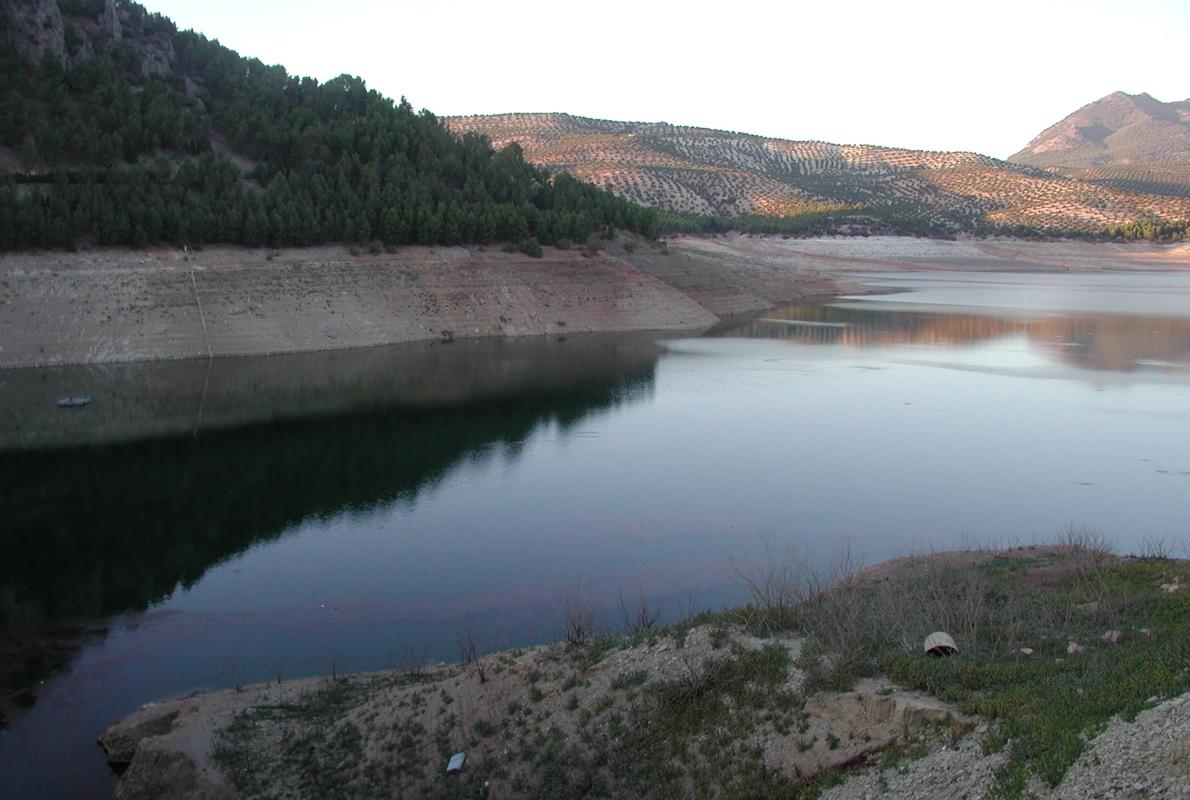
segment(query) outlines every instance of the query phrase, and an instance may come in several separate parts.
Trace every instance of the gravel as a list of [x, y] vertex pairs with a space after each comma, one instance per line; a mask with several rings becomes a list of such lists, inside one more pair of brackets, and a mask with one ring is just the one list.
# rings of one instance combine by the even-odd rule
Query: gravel
[[[1051, 790], [1035, 781], [1030, 787], [1031, 795], [1041, 800], [1083, 800], [1087, 798], [1190, 800], [1190, 693], [1157, 705], [1139, 714], [1131, 724], [1117, 717], [1094, 740], [1057, 789]], [[996, 770], [1007, 761], [1004, 753], [983, 754], [981, 730], [961, 740], [957, 747], [937, 749], [920, 759], [885, 768], [872, 767], [856, 773], [842, 784], [823, 793], [823, 800], [856, 800], [937, 798], [941, 800], [984, 797], [993, 785]]]

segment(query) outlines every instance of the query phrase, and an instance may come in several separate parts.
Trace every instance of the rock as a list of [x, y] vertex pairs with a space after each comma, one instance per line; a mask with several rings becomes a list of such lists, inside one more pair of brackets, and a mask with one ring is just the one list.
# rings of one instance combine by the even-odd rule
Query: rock
[[923, 646], [926, 653], [932, 656], [939, 657], [953, 655], [958, 653], [958, 648], [953, 638], [947, 633], [941, 631], [937, 631], [932, 633], [926, 638]]
[[125, 765], [130, 763], [138, 745], [143, 739], [164, 735], [172, 731], [179, 715], [179, 709], [172, 707], [161, 707], [154, 703], [143, 705], [137, 712], [109, 728], [100, 736], [98, 743], [104, 751], [109, 762], [118, 765]]
[[1078, 643], [1074, 641], [1070, 641], [1067, 647], [1067, 651], [1068, 655], [1074, 655], [1083, 652], [1084, 649], [1085, 648]]
[[28, 60], [37, 63], [48, 53], [59, 61], [63, 60], [65, 49], [65, 35], [62, 17], [56, 0], [0, 0], [0, 19], [5, 40]]
[[224, 784], [203, 779], [198, 767], [190, 756], [185, 753], [167, 747], [158, 747], [153, 741], [148, 741], [139, 750], [136, 758], [122, 776], [116, 792], [116, 800], [150, 800], [154, 798], [183, 797], [193, 800], [231, 800], [239, 796], [229, 787]]

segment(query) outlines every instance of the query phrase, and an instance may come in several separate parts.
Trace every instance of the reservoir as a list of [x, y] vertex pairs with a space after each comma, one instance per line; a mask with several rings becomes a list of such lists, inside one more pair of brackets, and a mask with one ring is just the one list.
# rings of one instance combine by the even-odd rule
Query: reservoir
[[[586, 335], [444, 343], [281, 356], [0, 371], [0, 797], [109, 797], [116, 783], [94, 742], [101, 730], [141, 704], [198, 691], [315, 674], [392, 668], [457, 659], [459, 637], [473, 631], [485, 651], [556, 639], [567, 597], [586, 597], [612, 632], [620, 625], [619, 601], [656, 603], [667, 620], [744, 601], [732, 567], [760, 557], [765, 539], [793, 545], [808, 561], [827, 561], [844, 547], [865, 563], [914, 551], [1050, 541], [1071, 525], [1101, 531], [1123, 551], [1190, 544], [1190, 275], [1175, 273], [1017, 274], [928, 272], [863, 275], [873, 294], [777, 309], [694, 338]], [[85, 408], [57, 408], [63, 395], [90, 397]]]

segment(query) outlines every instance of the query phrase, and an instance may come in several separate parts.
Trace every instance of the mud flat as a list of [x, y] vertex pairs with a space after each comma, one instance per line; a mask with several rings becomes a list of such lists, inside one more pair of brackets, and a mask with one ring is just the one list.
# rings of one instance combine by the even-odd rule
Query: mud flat
[[716, 256], [693, 251], [662, 252], [657, 244], [638, 239], [625, 249], [623, 240], [593, 254], [549, 248], [543, 259], [505, 253], [492, 248], [404, 248], [394, 253], [360, 253], [337, 247], [277, 251], [213, 248], [191, 253], [170, 249], [11, 254], [0, 257], [0, 368], [289, 353], [362, 347], [418, 341], [589, 332], [705, 330], [726, 317], [836, 290], [833, 280], [785, 266], [736, 259], [719, 267]]

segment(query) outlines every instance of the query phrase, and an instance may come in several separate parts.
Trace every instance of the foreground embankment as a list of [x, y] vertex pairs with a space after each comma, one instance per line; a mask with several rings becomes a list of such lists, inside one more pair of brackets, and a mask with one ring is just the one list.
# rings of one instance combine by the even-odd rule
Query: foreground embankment
[[548, 248], [541, 259], [485, 247], [403, 248], [393, 253], [368, 253], [337, 247], [274, 251], [219, 247], [189, 252], [167, 249], [8, 254], [0, 258], [0, 368], [269, 354], [343, 349], [419, 341], [587, 332], [702, 331], [727, 318], [806, 297], [838, 291], [835, 281], [796, 268], [684, 251], [669, 252], [657, 243], [636, 239], [605, 243], [597, 252]]
[[[1062, 545], [951, 553], [901, 559], [866, 570], [811, 571], [787, 557], [739, 570], [754, 599], [750, 606], [656, 629], [648, 608], [624, 609], [625, 635], [599, 635], [596, 617], [580, 601], [567, 605], [567, 642], [487, 655], [476, 650], [474, 635], [460, 636], [458, 663], [429, 665], [411, 661], [403, 671], [280, 681], [146, 706], [107, 731], [99, 740], [112, 762], [126, 766], [119, 797], [673, 797], [1025, 797], [1188, 797], [1190, 787], [1190, 565], [1155, 549], [1143, 558], [1114, 556], [1091, 537], [1072, 538]], [[924, 652], [923, 639], [937, 629], [951, 634], [959, 652], [941, 656]], [[467, 756], [461, 770], [447, 772], [447, 763], [456, 752]]]

